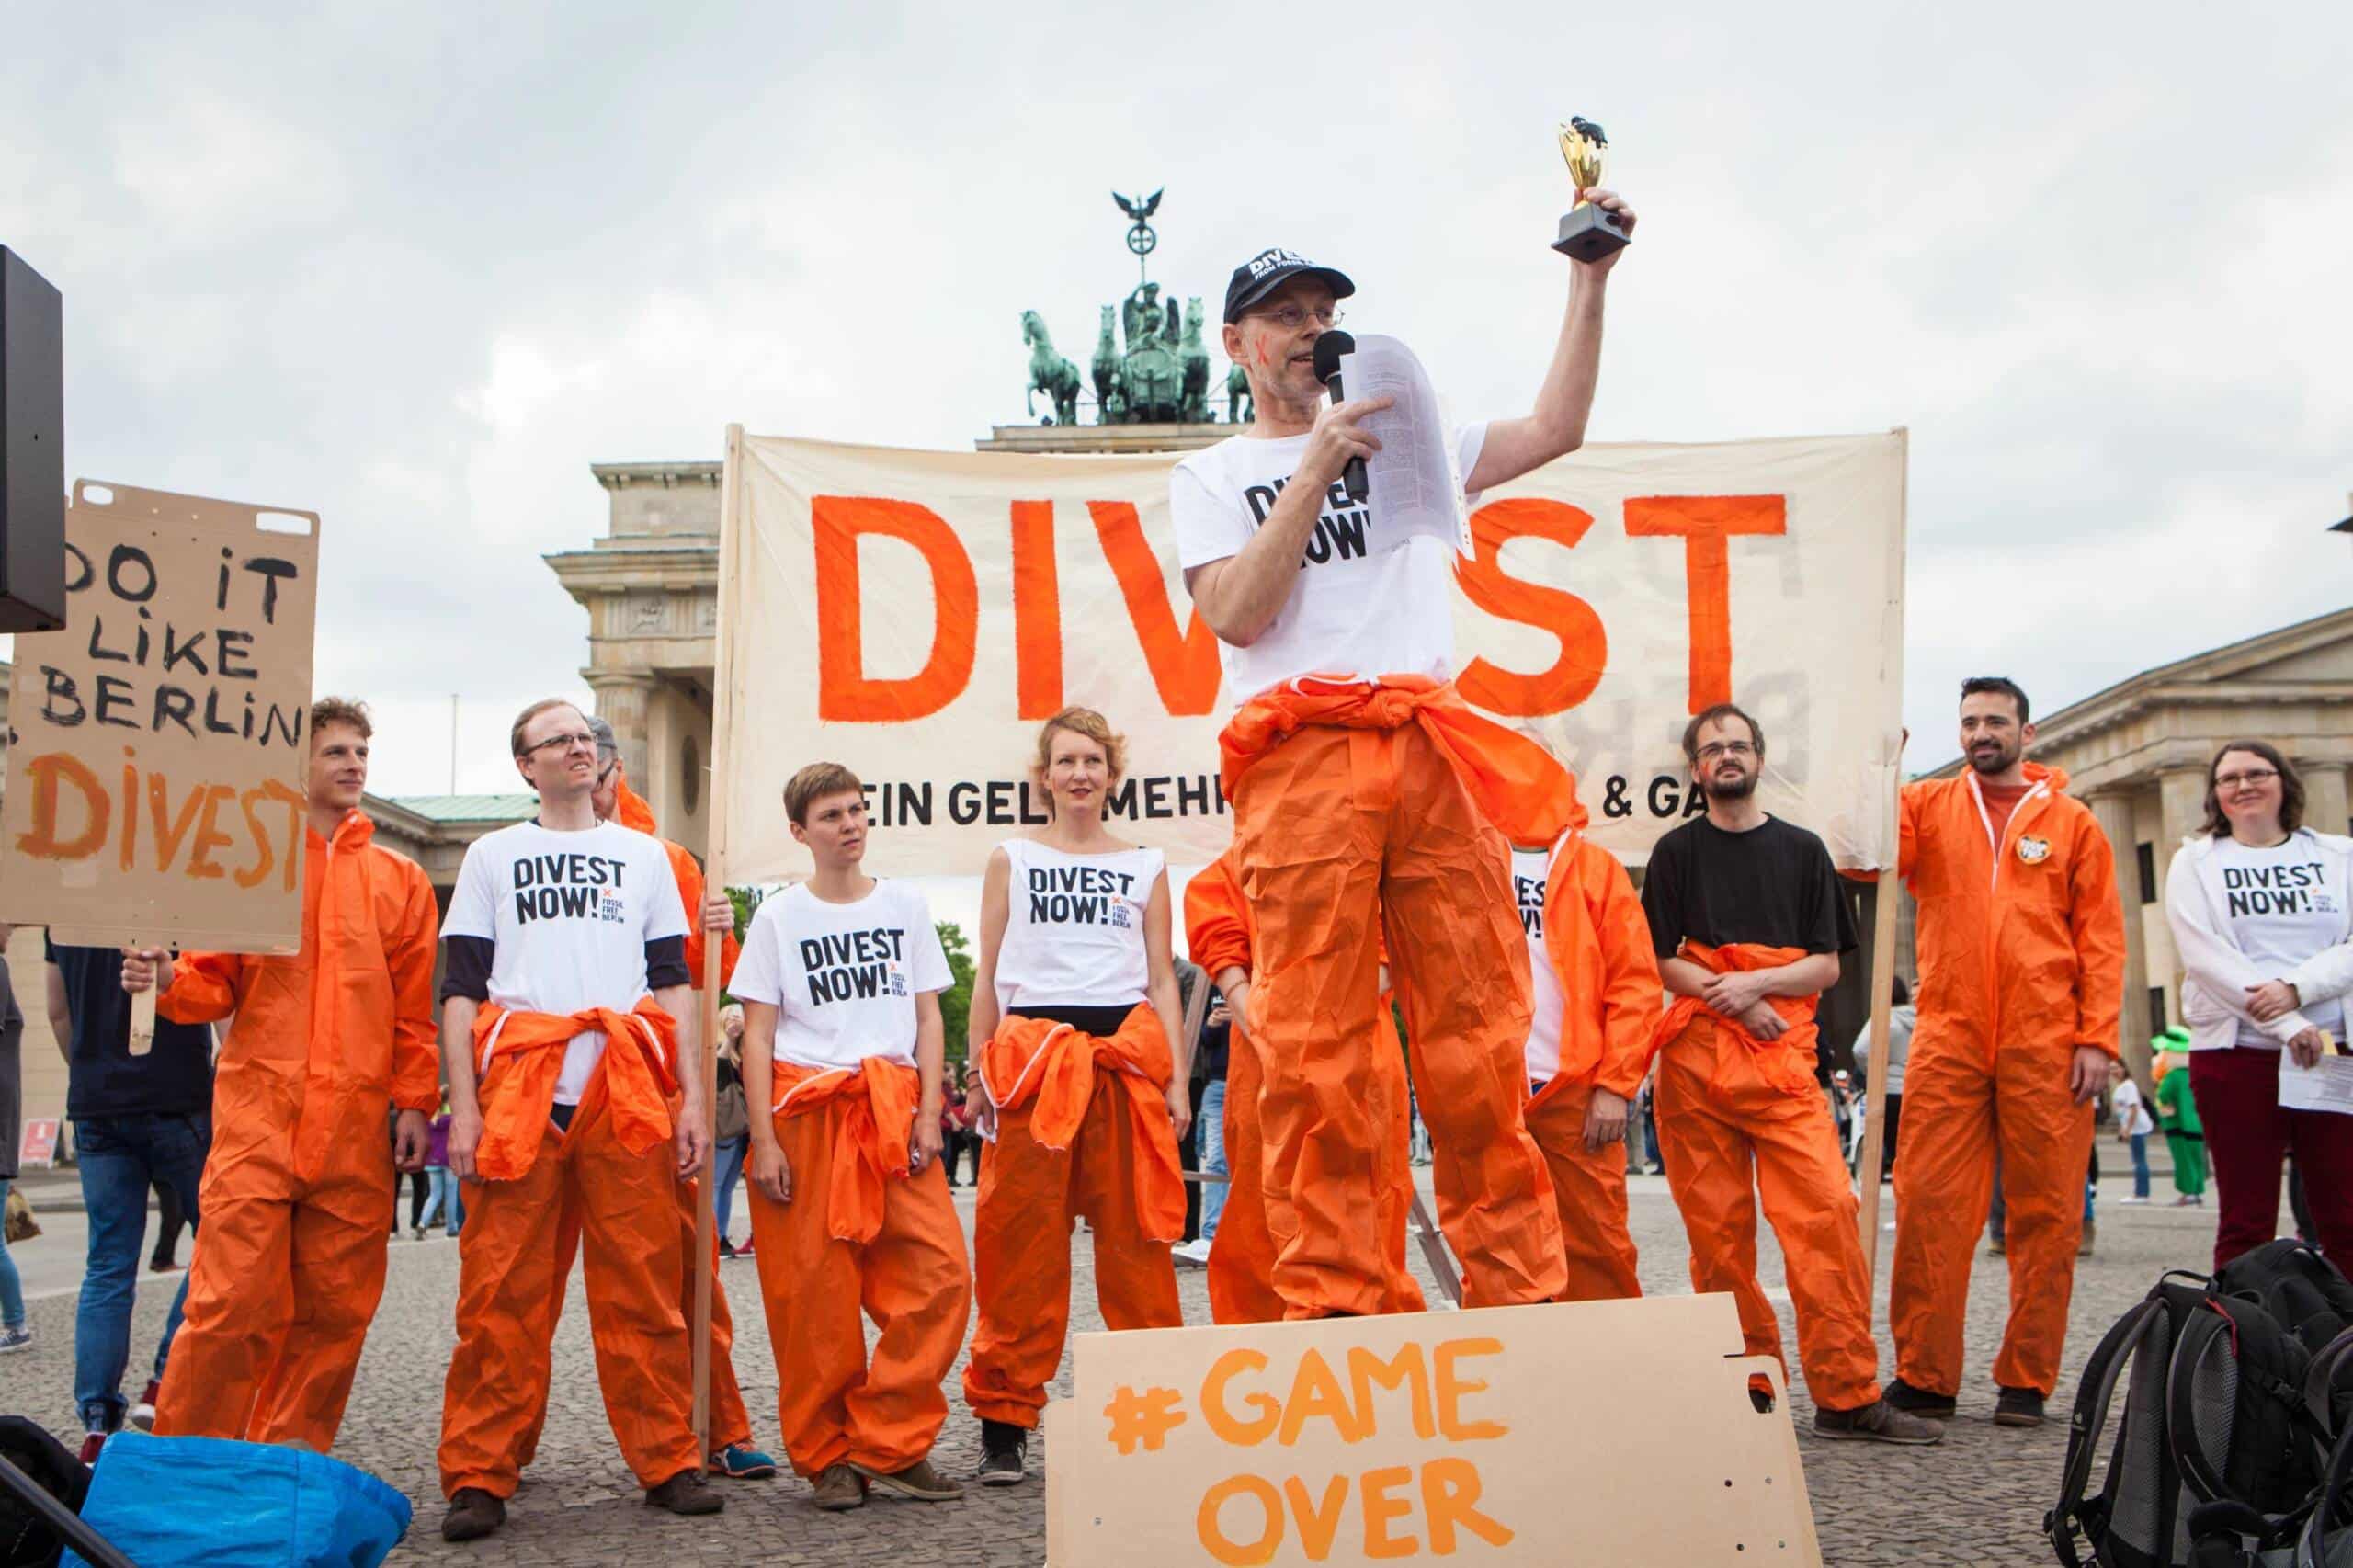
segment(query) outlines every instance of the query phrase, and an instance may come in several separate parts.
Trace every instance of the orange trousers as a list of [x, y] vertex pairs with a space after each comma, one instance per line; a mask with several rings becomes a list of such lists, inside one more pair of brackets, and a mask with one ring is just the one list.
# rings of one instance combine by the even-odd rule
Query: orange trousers
[[[822, 1112], [778, 1115], [775, 1131], [791, 1173], [793, 1201], [779, 1205], [747, 1183], [757, 1266], [779, 1377], [780, 1433], [795, 1471], [810, 1478], [842, 1460], [892, 1472], [928, 1456], [948, 1414], [944, 1384], [963, 1342], [972, 1293], [962, 1231], [938, 1162], [916, 1176], [884, 1178], [879, 1229], [866, 1244], [837, 1238], [829, 1230], [827, 1197], [837, 1164], [858, 1156], [839, 1143], [837, 1119]], [[861, 1313], [874, 1322], [878, 1334], [870, 1358]]]
[[1759, 1072], [1760, 1056], [1702, 1008], [1658, 1056], [1654, 1094], [1656, 1123], [1670, 1187], [1689, 1234], [1691, 1283], [1697, 1292], [1730, 1291], [1735, 1296], [1748, 1354], [1783, 1359], [1779, 1323], [1756, 1277], [1756, 1202], [1758, 1195], [1784, 1255], [1784, 1275], [1796, 1313], [1797, 1338], [1807, 1388], [1818, 1408], [1845, 1412], [1870, 1404], [1880, 1398], [1870, 1295], [1858, 1229], [1858, 1208], [1824, 1100], [1818, 1093], [1796, 1094], [1768, 1082]]
[[[717, 1267], [717, 1238], [714, 1234], [710, 1342], [710, 1447], [714, 1450], [752, 1440], [748, 1415], [732, 1361], [733, 1332], [732, 1314]], [[554, 1287], [550, 1298], [548, 1331], [551, 1340], [562, 1316], [567, 1287], [581, 1234], [581, 1219], [575, 1203], [567, 1203], [560, 1215]], [[699, 1182], [678, 1184], [678, 1202], [682, 1229], [680, 1311], [691, 1332], [694, 1305], [693, 1247]], [[547, 1413], [548, 1391], [542, 1391], [537, 1410], [517, 1455], [518, 1468], [528, 1468], [535, 1460]]]
[[[1259, 1155], [1264, 1144], [1257, 1114], [1262, 1078], [1256, 1053], [1242, 1027], [1230, 1028], [1224, 1138], [1231, 1182], [1207, 1266], [1207, 1289], [1214, 1324], [1281, 1321], [1285, 1304], [1271, 1284], [1276, 1248], [1267, 1219]], [[1406, 1266], [1411, 1200], [1410, 1115], [1403, 1052], [1391, 1022], [1385, 1016], [1378, 1022], [1370, 1077], [1372, 1122], [1384, 1131], [1373, 1155], [1382, 1173], [1381, 1233], [1385, 1276], [1383, 1312], [1418, 1312], [1427, 1309], [1423, 1292]]]
[[616, 1439], [640, 1485], [648, 1488], [704, 1464], [691, 1425], [691, 1354], [677, 1290], [687, 1248], [681, 1240], [674, 1150], [665, 1139], [639, 1154], [628, 1153], [614, 1125], [601, 1064], [566, 1133], [546, 1123], [535, 1158], [517, 1179], [472, 1184], [461, 1236], [456, 1346], [447, 1377], [438, 1465], [445, 1497], [472, 1486], [503, 1498], [514, 1493], [523, 1448], [545, 1407], [551, 1378], [551, 1298], [560, 1291], [559, 1237], [567, 1210], [581, 1221], [591, 1332], [601, 1392]]
[[392, 1147], [380, 1113], [373, 1142], [342, 1152], [315, 1181], [302, 1182], [285, 1164], [292, 1139], [242, 1141], [224, 1127], [202, 1178], [202, 1236], [191, 1260], [184, 1322], [176, 1338], [156, 1407], [158, 1435], [214, 1437], [275, 1444], [298, 1438], [321, 1454], [331, 1452], [386, 1276], [388, 1236], [395, 1203]]
[[1272, 1281], [1290, 1318], [1383, 1312], [1388, 1288], [1381, 1253], [1365, 1241], [1382, 1233], [1382, 1178], [1369, 1152], [1386, 1132], [1376, 1125], [1372, 1057], [1380, 993], [1375, 919], [1382, 923], [1408, 1034], [1421, 1113], [1432, 1134], [1440, 1223], [1464, 1265], [1466, 1307], [1551, 1301], [1563, 1290], [1563, 1247], [1545, 1162], [1522, 1120], [1531, 979], [1509, 879], [1509, 851], [1427, 730], [1412, 723], [1392, 730], [1300, 727], [1249, 765], [1233, 790], [1241, 881], [1256, 923], [1250, 1027], [1265, 1075], [1259, 1115], [1267, 1210], [1278, 1250]]
[[1906, 1070], [1902, 1138], [1895, 1167], [1896, 1243], [1891, 1279], [1891, 1316], [1899, 1375], [1915, 1386], [1949, 1395], [1958, 1392], [1963, 1369], [1963, 1329], [1972, 1255], [1991, 1206], [1994, 1153], [1998, 1143], [2007, 1214], [2005, 1242], [2011, 1284], [2007, 1322], [1992, 1370], [1997, 1384], [2052, 1392], [2056, 1384], [2067, 1325], [2094, 1127], [2094, 1107], [2075, 1104], [2067, 1087], [2074, 1044], [2064, 1039], [2047, 1045], [2002, 1045], [1990, 1070], [1969, 1050], [1915, 1051]]
[[1097, 1074], [1078, 1131], [1065, 1150], [1048, 1148], [1031, 1133], [1035, 1102], [998, 1111], [998, 1133], [982, 1162], [973, 1248], [979, 1320], [963, 1381], [966, 1402], [976, 1416], [1027, 1428], [1036, 1427], [1066, 1341], [1072, 1275], [1071, 1242], [1074, 1216], [1084, 1215], [1092, 1233], [1097, 1301], [1107, 1329], [1180, 1327], [1182, 1317], [1169, 1243], [1147, 1236], [1138, 1201], [1136, 1131], [1123, 1087], [1107, 1072]]
[[1625, 1145], [1621, 1141], [1606, 1144], [1597, 1152], [1586, 1149], [1583, 1131], [1595, 1085], [1559, 1083], [1531, 1100], [1525, 1112], [1527, 1123], [1547, 1162], [1563, 1238], [1568, 1284], [1562, 1300], [1575, 1301], [1640, 1298], [1642, 1293], [1637, 1274], [1637, 1252], [1629, 1232]]

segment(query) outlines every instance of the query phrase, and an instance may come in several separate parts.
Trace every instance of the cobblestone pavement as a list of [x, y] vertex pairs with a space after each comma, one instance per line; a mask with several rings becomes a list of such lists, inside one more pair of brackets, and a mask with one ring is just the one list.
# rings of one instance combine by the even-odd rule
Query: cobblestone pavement
[[[555, 1348], [559, 1382], [541, 1457], [512, 1506], [507, 1528], [487, 1542], [449, 1547], [437, 1535], [442, 1509], [433, 1464], [458, 1264], [454, 1243], [395, 1243], [390, 1279], [336, 1452], [399, 1486], [418, 1506], [415, 1525], [393, 1562], [544, 1565], [616, 1562], [955, 1565], [1038, 1564], [1043, 1556], [1043, 1486], [970, 1490], [961, 1503], [934, 1506], [878, 1500], [849, 1515], [821, 1515], [808, 1506], [808, 1485], [789, 1474], [769, 1483], [724, 1483], [728, 1511], [710, 1520], [683, 1520], [648, 1510], [618, 1458], [597, 1395], [578, 1277]], [[1973, 1378], [1943, 1444], [1919, 1449], [1800, 1440], [1826, 1562], [1937, 1568], [2052, 1562], [2038, 1526], [2056, 1485], [2075, 1371], [2103, 1329], [2168, 1266], [2200, 1267], [2210, 1257], [2214, 1211], [2117, 1206], [2129, 1187], [2111, 1179], [2100, 1194], [2097, 1255], [2078, 1272], [2066, 1370], [2047, 1426], [2026, 1434], [1993, 1426], [1990, 1367], [2008, 1285], [2000, 1261], [1982, 1259], [1972, 1278], [1969, 1346]], [[72, 1440], [72, 1296], [34, 1301], [35, 1350], [0, 1361], [0, 1408], [43, 1418]], [[736, 1367], [760, 1437], [774, 1439], [776, 1377], [750, 1264], [722, 1265], [737, 1310]], [[1631, 1206], [1646, 1290], [1688, 1290], [1682, 1228], [1662, 1179], [1635, 1177]], [[968, 1476], [978, 1460], [978, 1431], [951, 1378], [951, 1415], [936, 1457], [946, 1473]], [[150, 1356], [169, 1295], [142, 1290], [136, 1309], [132, 1363]], [[1076, 1241], [1074, 1328], [1097, 1327], [1086, 1238]], [[1759, 1248], [1787, 1338], [1792, 1326], [1769, 1232]], [[1180, 1273], [1188, 1321], [1209, 1321], [1199, 1271]], [[1801, 1385], [1791, 1413], [1802, 1435], [1813, 1416]], [[1881, 1249], [1880, 1320], [1884, 1323], [1886, 1244]], [[1893, 1356], [1882, 1334], [1882, 1376], [1893, 1376]], [[969, 1231], [972, 1192], [957, 1194]]]

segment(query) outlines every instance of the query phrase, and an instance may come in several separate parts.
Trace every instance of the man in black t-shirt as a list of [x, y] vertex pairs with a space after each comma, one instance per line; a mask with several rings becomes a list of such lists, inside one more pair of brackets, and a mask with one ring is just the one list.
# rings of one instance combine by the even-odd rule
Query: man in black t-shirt
[[1654, 1094], [1658, 1139], [1690, 1242], [1694, 1290], [1734, 1295], [1749, 1354], [1780, 1358], [1780, 1330], [1754, 1272], [1757, 1192], [1782, 1250], [1817, 1436], [1915, 1445], [1939, 1441], [1942, 1427], [1899, 1411], [1881, 1398], [1869, 1288], [1852, 1190], [1814, 1074], [1815, 1005], [1856, 942], [1831, 858], [1815, 835], [1765, 814], [1754, 798], [1766, 743], [1753, 718], [1724, 703], [1702, 711], [1686, 729], [1683, 745], [1708, 812], [1670, 832], [1654, 847], [1642, 896], [1671, 1003], [1663, 1026]]
[[[131, 1315], [146, 1225], [148, 1190], [160, 1184], [174, 1192], [191, 1224], [199, 1221], [199, 1184], [210, 1144], [211, 1038], [210, 1028], [157, 1018], [151, 1054], [136, 1060], [128, 1051], [131, 1000], [121, 987], [121, 952], [114, 948], [60, 947], [45, 940], [48, 1014], [69, 1066], [67, 1115], [74, 1124], [78, 1169], [88, 1222], [85, 1262], [75, 1322], [75, 1403], [86, 1432], [81, 1457], [94, 1462], [105, 1436], [122, 1426], [127, 1412], [120, 1386], [129, 1358]], [[128, 1414], [142, 1427], [150, 1424], [168, 1351], [182, 1319], [188, 1276], [181, 1276], [144, 1393]]]

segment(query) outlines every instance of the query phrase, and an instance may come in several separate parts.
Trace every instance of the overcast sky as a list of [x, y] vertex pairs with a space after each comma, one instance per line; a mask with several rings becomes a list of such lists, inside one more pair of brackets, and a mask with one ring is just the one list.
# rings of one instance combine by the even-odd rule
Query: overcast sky
[[1039, 308], [1074, 359], [1135, 274], [1108, 192], [1166, 187], [1154, 272], [1172, 291], [1216, 296], [1234, 262], [1272, 243], [1345, 265], [1360, 284], [1352, 322], [1411, 340], [1464, 414], [1524, 412], [1557, 328], [1563, 267], [1545, 247], [1568, 193], [1551, 126], [1573, 111], [1604, 122], [1642, 236], [1616, 275], [1595, 439], [1667, 439], [1911, 428], [1908, 698], [1915, 767], [1949, 756], [1952, 687], [1964, 672], [2008, 672], [2052, 709], [2141, 668], [2353, 602], [2353, 540], [2324, 534], [2353, 490], [2353, 6], [1233, 6], [525, 5], [368, 6], [23, 6], [0, 53], [0, 234], [66, 295], [68, 473], [315, 509], [324, 517], [317, 684], [376, 704], [380, 793], [449, 786], [449, 694], [464, 694], [460, 789], [512, 789], [502, 734], [522, 701], [579, 684], [586, 620], [539, 559], [602, 532], [593, 461], [716, 459], [723, 429], [956, 448], [1021, 415], [1020, 311]]

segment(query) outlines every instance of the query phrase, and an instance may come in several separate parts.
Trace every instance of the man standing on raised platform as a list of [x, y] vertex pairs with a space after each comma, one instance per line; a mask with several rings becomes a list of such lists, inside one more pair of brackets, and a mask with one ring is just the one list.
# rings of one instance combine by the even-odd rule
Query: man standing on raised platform
[[[1171, 511], [1188, 593], [1220, 642], [1228, 699], [1240, 705], [1222, 737], [1224, 790], [1234, 804], [1239, 875], [1256, 927], [1249, 1029], [1265, 1067], [1260, 1151], [1268, 1222], [1278, 1246], [1272, 1282], [1291, 1318], [1379, 1312], [1386, 1295], [1375, 1142], [1388, 1131], [1368, 1112], [1380, 984], [1374, 924], [1385, 924], [1420, 1095], [1437, 1147], [1439, 1216], [1465, 1267], [1466, 1306], [1545, 1301], [1564, 1288], [1563, 1249], [1543, 1158], [1521, 1120], [1531, 977], [1510, 893], [1507, 837], [1547, 844], [1568, 824], [1574, 787], [1540, 746], [1472, 713], [1453, 689], [1452, 565], [1445, 541], [1382, 534], [1383, 495], [1368, 497], [1373, 549], [1337, 549], [1347, 462], [1380, 449], [1361, 422], [1388, 399], [1326, 404], [1313, 350], [1355, 284], [1289, 250], [1267, 249], [1234, 269], [1224, 303], [1223, 348], [1249, 381], [1256, 419], [1246, 432], [1184, 459], [1171, 477]], [[1597, 374], [1606, 278], [1618, 255], [1573, 266], [1566, 315], [1532, 413], [1449, 433], [1459, 472], [1472, 494], [1518, 477], [1582, 444]], [[1635, 214], [1612, 192], [1586, 195], [1629, 233]]]

